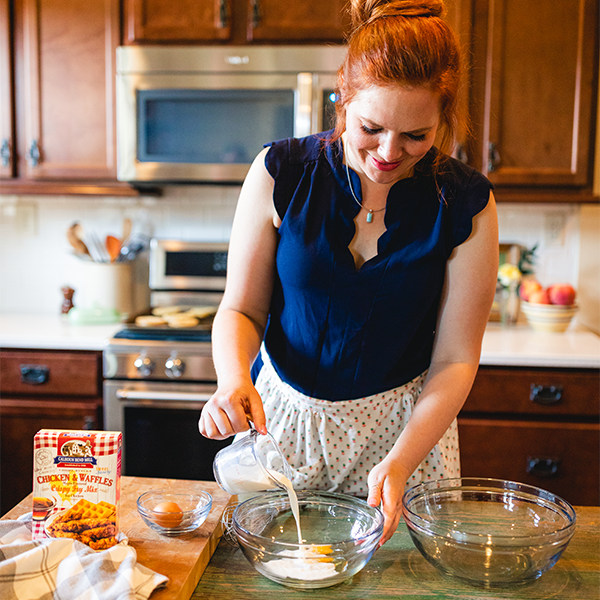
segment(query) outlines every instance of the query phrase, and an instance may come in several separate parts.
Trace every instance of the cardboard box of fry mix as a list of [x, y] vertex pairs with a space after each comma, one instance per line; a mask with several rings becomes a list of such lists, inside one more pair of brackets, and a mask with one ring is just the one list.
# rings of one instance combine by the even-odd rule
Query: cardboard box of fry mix
[[77, 539], [96, 551], [114, 546], [118, 540], [121, 464], [121, 432], [62, 430], [42, 429], [34, 436], [33, 528], [33, 540], [51, 537]]

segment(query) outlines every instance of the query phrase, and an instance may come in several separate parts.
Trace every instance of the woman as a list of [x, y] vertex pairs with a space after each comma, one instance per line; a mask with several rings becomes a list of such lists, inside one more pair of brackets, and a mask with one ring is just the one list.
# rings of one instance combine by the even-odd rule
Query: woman
[[456, 417], [468, 394], [478, 367], [481, 343], [494, 294], [498, 263], [497, 217], [490, 183], [479, 173], [435, 149], [436, 138], [444, 148], [455, 134], [460, 63], [456, 39], [441, 18], [444, 7], [440, 0], [353, 0], [351, 6], [354, 28], [338, 78], [337, 125], [334, 131], [302, 139], [276, 141], [258, 155], [242, 188], [231, 235], [227, 287], [213, 327], [213, 354], [218, 376], [218, 390], [201, 413], [200, 433], [219, 440], [247, 430], [249, 417], [260, 432], [274, 435], [293, 469], [295, 489], [327, 489], [366, 497], [371, 506], [381, 506], [385, 519], [382, 544], [392, 536], [399, 522], [404, 488], [424, 480], [460, 476]]

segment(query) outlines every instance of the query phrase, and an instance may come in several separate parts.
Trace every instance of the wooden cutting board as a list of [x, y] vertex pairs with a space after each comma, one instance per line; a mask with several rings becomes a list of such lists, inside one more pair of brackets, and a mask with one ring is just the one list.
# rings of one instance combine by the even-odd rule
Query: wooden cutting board
[[[221, 516], [232, 498], [214, 482], [132, 477], [123, 476], [121, 482], [120, 528], [129, 539], [129, 545], [135, 548], [139, 563], [169, 578], [167, 586], [156, 591], [151, 595], [152, 600], [189, 600], [217, 545], [222, 534]], [[211, 511], [205, 523], [195, 531], [181, 536], [173, 537], [162, 536], [149, 528], [142, 520], [137, 511], [136, 500], [143, 493], [152, 489], [156, 490], [189, 493], [203, 490], [211, 494], [213, 502]], [[31, 494], [5, 515], [3, 518], [14, 519], [23, 514], [31, 511], [32, 499]]]

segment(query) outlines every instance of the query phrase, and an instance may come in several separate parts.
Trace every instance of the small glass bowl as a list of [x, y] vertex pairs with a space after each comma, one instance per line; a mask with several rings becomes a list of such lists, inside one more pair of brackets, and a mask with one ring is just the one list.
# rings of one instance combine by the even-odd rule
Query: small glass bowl
[[403, 515], [413, 542], [424, 558], [444, 574], [453, 576], [477, 587], [491, 588], [523, 584], [538, 578], [556, 563], [569, 543], [575, 531], [576, 514], [572, 506], [560, 497], [539, 488], [511, 481], [477, 478], [460, 478], [433, 481], [418, 485], [407, 491], [403, 498]]
[[281, 491], [270, 491], [250, 499], [238, 505], [233, 513], [230, 533], [236, 540], [248, 560], [257, 571], [269, 579], [284, 586], [301, 589], [323, 588], [338, 584], [359, 572], [368, 562], [377, 548], [383, 531], [383, 516], [379, 509], [370, 506], [362, 500], [341, 494], [309, 491], [297, 493], [303, 543], [299, 545], [295, 520], [292, 513], [288, 493]]
[[[193, 531], [204, 523], [212, 507], [212, 499], [211, 495], [203, 491], [196, 493], [174, 493], [151, 490], [141, 495], [137, 501], [138, 511], [143, 521], [152, 529], [160, 534], [167, 536], [176, 536]], [[175, 519], [172, 513], [157, 512], [153, 509], [162, 502], [174, 502], [182, 509], [181, 521], [177, 523], [179, 514], [175, 512]], [[173, 523], [171, 527], [169, 521]]]

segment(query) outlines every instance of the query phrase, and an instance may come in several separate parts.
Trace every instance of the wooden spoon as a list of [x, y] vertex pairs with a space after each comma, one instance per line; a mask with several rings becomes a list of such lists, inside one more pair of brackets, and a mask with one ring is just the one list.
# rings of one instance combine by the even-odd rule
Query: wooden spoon
[[116, 237], [111, 235], [107, 235], [105, 244], [107, 250], [110, 257], [110, 262], [115, 262], [118, 257], [120, 253], [121, 245], [121, 241]]
[[132, 223], [131, 219], [127, 218], [125, 218], [123, 222], [122, 235], [122, 243], [126, 243], [124, 242], [130, 237], [132, 229]]
[[79, 224], [75, 223], [69, 227], [67, 231], [67, 238], [69, 242], [74, 249], [78, 254], [86, 255], [90, 254], [88, 249], [86, 245], [83, 241], [78, 234], [78, 230]]

